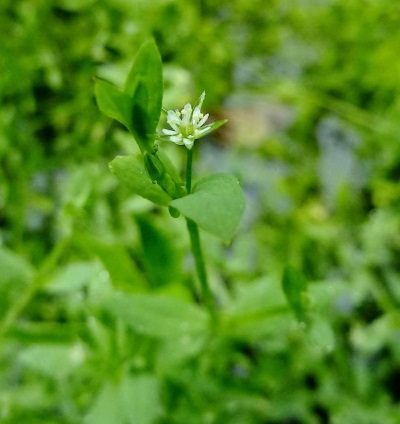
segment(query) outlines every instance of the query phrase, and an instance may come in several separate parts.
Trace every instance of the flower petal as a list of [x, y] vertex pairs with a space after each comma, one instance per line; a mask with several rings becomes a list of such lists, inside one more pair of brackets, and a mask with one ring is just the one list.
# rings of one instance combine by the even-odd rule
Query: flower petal
[[194, 141], [195, 140], [191, 140], [187, 138], [184, 138], [183, 141], [184, 144], [189, 150], [192, 149]]
[[207, 120], [209, 116], [209, 114], [205, 114], [207, 115], [204, 115], [198, 124], [198, 127], [200, 127], [205, 124], [205, 123]]
[[167, 135], [177, 135], [178, 133], [179, 132], [175, 130], [163, 129], [162, 128], [162, 132]]

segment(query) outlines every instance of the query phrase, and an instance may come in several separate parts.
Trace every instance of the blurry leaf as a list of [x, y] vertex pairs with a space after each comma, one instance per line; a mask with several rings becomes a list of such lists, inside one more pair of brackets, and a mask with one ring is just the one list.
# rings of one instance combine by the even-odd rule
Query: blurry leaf
[[100, 392], [97, 396], [89, 411], [83, 420], [84, 424], [127, 424], [126, 418], [121, 406], [121, 401], [118, 388], [115, 384], [110, 383], [106, 383], [102, 388]]
[[21, 257], [9, 250], [4, 248], [0, 248], [0, 319], [3, 317], [7, 310], [16, 299], [20, 297], [23, 290], [30, 282], [33, 276], [33, 270], [30, 264], [28, 263]]
[[90, 253], [98, 257], [109, 274], [114, 287], [123, 290], [133, 290], [146, 287], [147, 285], [142, 274], [137, 268], [134, 261], [130, 256], [125, 247], [120, 244], [114, 243], [107, 243], [95, 237], [84, 235], [82, 236], [76, 236], [82, 247]]
[[84, 351], [82, 346], [78, 344], [72, 345], [58, 345], [52, 344], [46, 345], [34, 345], [26, 348], [20, 353], [19, 358], [23, 366], [51, 378], [61, 378], [65, 377], [74, 370], [77, 366], [81, 364], [84, 358]]
[[160, 205], [168, 205], [171, 199], [171, 197], [160, 188], [157, 184], [153, 184], [147, 175], [144, 169], [141, 158], [140, 156], [117, 156], [110, 164], [110, 169], [122, 183], [132, 190], [132, 192], [153, 202]]
[[53, 293], [63, 294], [64, 293], [72, 293], [80, 290], [92, 280], [98, 276], [102, 270], [102, 268], [100, 264], [96, 262], [77, 262], [66, 265], [64, 268], [60, 268], [56, 275], [52, 279], [47, 288], [47, 290]]
[[287, 266], [284, 270], [282, 281], [282, 286], [288, 302], [296, 316], [300, 320], [306, 320], [306, 312], [308, 307], [307, 292], [307, 282], [305, 278], [295, 267]]
[[199, 307], [176, 298], [137, 294], [133, 295], [126, 295], [121, 293], [117, 293], [107, 302], [105, 306], [113, 315], [132, 327], [139, 333], [154, 337], [165, 339], [176, 338], [188, 336], [201, 336], [207, 334], [208, 322], [208, 318], [206, 313]]
[[31, 279], [33, 274], [33, 269], [29, 263], [25, 261], [22, 257], [5, 248], [0, 247], [0, 279], [1, 287], [3, 287], [3, 284], [24, 284], [28, 283]]
[[153, 286], [158, 287], [165, 285], [174, 281], [179, 275], [180, 264], [177, 261], [177, 254], [173, 240], [170, 240], [164, 232], [153, 224], [152, 221], [144, 216], [137, 216], [136, 219], [140, 231], [143, 256], [145, 262], [146, 272]]
[[120, 389], [122, 406], [129, 423], [134, 424], [151, 424], [155, 422], [156, 418], [160, 415], [161, 409], [159, 390], [159, 383], [155, 376], [147, 375], [141, 375], [124, 379], [121, 384]]
[[93, 182], [99, 180], [94, 175], [90, 166], [84, 166], [80, 165], [80, 166], [72, 170], [68, 178], [62, 186], [62, 196], [64, 203], [75, 211], [81, 211], [87, 202], [93, 187]]
[[186, 217], [192, 220], [202, 228], [211, 233], [224, 240], [230, 240], [233, 236], [238, 227], [245, 208], [245, 203], [241, 188], [238, 181], [234, 176], [227, 174], [215, 174], [203, 178], [194, 185], [192, 193], [184, 197], [173, 200], [170, 204], [181, 212]]
[[128, 129], [132, 130], [131, 119], [132, 101], [129, 96], [122, 92], [112, 84], [104, 80], [97, 79], [95, 85], [95, 92], [97, 101], [99, 108], [103, 114], [120, 122]]
[[126, 377], [118, 384], [110, 383], [106, 383], [101, 390], [88, 413], [84, 419], [84, 424], [152, 424], [160, 414], [161, 408], [159, 394], [159, 387], [156, 378], [150, 375], [141, 375], [133, 377]]
[[274, 337], [284, 339], [292, 320], [286, 300], [281, 288], [274, 278], [263, 277], [257, 281], [238, 284], [235, 290], [235, 297], [228, 303], [224, 309], [221, 321], [224, 333], [231, 336], [254, 340], [260, 337], [268, 336], [271, 344]]
[[8, 332], [8, 336], [17, 340], [22, 343], [31, 345], [40, 343], [44, 344], [59, 343], [71, 343], [75, 341], [77, 333], [81, 328], [81, 323], [73, 322], [73, 321], [64, 323], [50, 322], [38, 322], [27, 321], [23, 322], [17, 322]]
[[64, 9], [72, 12], [76, 12], [89, 7], [93, 4], [95, 0], [59, 0], [58, 4], [56, 5]]
[[163, 82], [161, 57], [157, 47], [153, 40], [149, 40], [142, 45], [136, 57], [126, 82], [125, 93], [132, 98], [132, 121], [135, 135], [138, 139], [138, 143], [143, 146], [147, 150], [152, 151], [153, 139], [160, 117], [162, 104]]
[[335, 336], [331, 325], [327, 322], [325, 318], [319, 315], [314, 315], [312, 321], [307, 327], [307, 334], [309, 342], [323, 350], [326, 353], [330, 353], [334, 349], [335, 345]]
[[247, 282], [243, 284], [238, 284], [235, 290], [235, 297], [226, 306], [224, 310], [225, 314], [233, 316], [269, 310], [273, 311], [284, 308], [289, 312], [286, 300], [281, 288], [274, 278], [264, 276], [261, 278], [251, 282]]

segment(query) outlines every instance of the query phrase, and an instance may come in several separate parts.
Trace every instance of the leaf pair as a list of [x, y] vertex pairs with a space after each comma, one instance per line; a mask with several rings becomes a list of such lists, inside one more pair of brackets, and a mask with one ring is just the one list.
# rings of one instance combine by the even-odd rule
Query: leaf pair
[[153, 152], [155, 135], [161, 112], [162, 104], [163, 83], [162, 72], [162, 61], [157, 46], [153, 40], [149, 40], [142, 45], [136, 57], [126, 82], [125, 87], [122, 91], [112, 84], [104, 80], [97, 79], [95, 87], [95, 92], [98, 105], [101, 111], [107, 116], [120, 122], [132, 133], [142, 152]]
[[165, 206], [170, 205], [205, 230], [224, 240], [231, 240], [239, 224], [244, 211], [244, 198], [238, 181], [234, 176], [227, 174], [214, 174], [201, 179], [194, 185], [191, 194], [174, 200], [156, 184], [153, 184], [146, 174], [141, 159], [136, 156], [118, 156], [111, 162], [110, 167], [112, 171], [122, 183], [126, 185], [135, 193], [159, 205]]

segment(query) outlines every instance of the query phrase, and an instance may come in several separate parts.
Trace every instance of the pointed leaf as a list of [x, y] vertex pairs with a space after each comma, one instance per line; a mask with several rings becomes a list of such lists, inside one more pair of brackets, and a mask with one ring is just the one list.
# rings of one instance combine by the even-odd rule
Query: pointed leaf
[[104, 80], [96, 80], [95, 91], [96, 98], [99, 108], [103, 114], [118, 121], [127, 127], [128, 129], [132, 129], [131, 122], [131, 99], [126, 94], [122, 92], [115, 86]]
[[141, 157], [141, 156], [131, 155], [133, 156], [117, 156], [109, 165], [111, 170], [122, 183], [132, 190], [132, 191], [140, 196], [160, 205], [168, 205], [172, 198], [166, 193], [156, 184], [151, 181], [145, 172]]
[[162, 62], [160, 54], [154, 40], [149, 40], [142, 45], [136, 57], [126, 82], [125, 93], [132, 98], [133, 122], [137, 124], [142, 118], [145, 121], [141, 122], [142, 128], [137, 131], [140, 137], [146, 138], [149, 144], [153, 142], [151, 135], [155, 133], [160, 117], [162, 105], [163, 82], [162, 71]]
[[173, 200], [170, 205], [177, 209], [186, 217], [197, 223], [200, 227], [209, 232], [224, 240], [230, 240], [233, 236], [238, 227], [245, 208], [245, 204], [243, 194], [238, 181], [234, 176], [227, 174], [216, 174], [206, 177], [197, 182], [194, 186], [191, 194], [181, 198]]
[[295, 268], [291, 266], [287, 266], [284, 271], [282, 281], [282, 286], [288, 302], [296, 316], [300, 320], [306, 320], [307, 316], [306, 315], [308, 307], [307, 290], [307, 282], [305, 278], [302, 273]]
[[31, 281], [34, 275], [34, 268], [20, 256], [10, 250], [0, 246], [0, 320], [7, 314], [7, 310], [18, 300], [23, 292]]

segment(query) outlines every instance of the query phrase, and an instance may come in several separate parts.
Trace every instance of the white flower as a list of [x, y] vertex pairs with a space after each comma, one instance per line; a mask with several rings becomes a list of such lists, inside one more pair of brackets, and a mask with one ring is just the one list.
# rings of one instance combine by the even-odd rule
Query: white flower
[[204, 115], [201, 111], [202, 104], [205, 97], [205, 91], [201, 95], [194, 108], [188, 102], [181, 111], [177, 110], [176, 111], [170, 110], [167, 113], [167, 122], [172, 129], [163, 129], [162, 132], [166, 135], [160, 138], [162, 139], [166, 139], [179, 145], [185, 145], [189, 150], [192, 149], [194, 141], [208, 134], [227, 121], [219, 121], [212, 124], [205, 125], [208, 118], [209, 114]]

